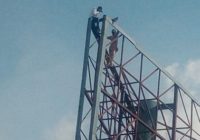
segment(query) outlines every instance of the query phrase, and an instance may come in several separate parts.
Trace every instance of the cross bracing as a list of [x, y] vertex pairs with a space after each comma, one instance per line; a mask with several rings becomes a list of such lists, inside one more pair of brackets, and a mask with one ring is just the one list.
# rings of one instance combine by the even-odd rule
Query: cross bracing
[[[77, 121], [76, 140], [91, 140], [95, 139], [102, 140], [192, 140], [190, 139], [196, 140], [200, 139], [200, 105], [183, 87], [180, 83], [179, 83], [159, 65], [145, 53], [143, 49], [136, 44], [134, 40], [123, 31], [117, 24], [112, 22], [109, 18], [105, 16], [102, 26], [101, 40], [99, 46], [96, 42], [92, 42], [93, 38], [90, 26], [90, 18], [88, 21], [87, 35], [86, 39], [83, 71], [79, 107], [79, 112]], [[118, 40], [118, 50], [112, 63], [112, 66], [108, 66], [106, 63], [105, 57], [107, 50], [112, 42], [108, 42], [107, 37], [113, 28], [119, 31]]]

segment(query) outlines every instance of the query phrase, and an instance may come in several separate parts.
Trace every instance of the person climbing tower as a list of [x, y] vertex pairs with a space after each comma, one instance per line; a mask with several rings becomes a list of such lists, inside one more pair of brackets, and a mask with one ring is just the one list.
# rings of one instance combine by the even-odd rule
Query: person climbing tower
[[100, 43], [100, 31], [99, 22], [103, 22], [101, 21], [104, 19], [100, 18], [100, 16], [103, 11], [101, 6], [96, 7], [98, 8], [93, 8], [91, 12], [91, 28], [94, 35], [99, 45]]
[[109, 48], [109, 52], [107, 52], [106, 57], [107, 64], [108, 66], [112, 66], [112, 62], [114, 58], [115, 53], [118, 51], [118, 46], [117, 48], [118, 42], [118, 37], [119, 31], [117, 31], [114, 29], [112, 29], [112, 35], [107, 37], [108, 40], [109, 38], [110, 42], [111, 40]]

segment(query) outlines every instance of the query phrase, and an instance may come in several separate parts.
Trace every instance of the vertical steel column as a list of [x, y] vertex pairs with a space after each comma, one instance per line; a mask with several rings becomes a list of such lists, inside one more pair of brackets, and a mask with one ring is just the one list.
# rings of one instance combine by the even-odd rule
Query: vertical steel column
[[[137, 114], [139, 117], [140, 113], [141, 99], [140, 100], [141, 92], [141, 85], [142, 77], [142, 73], [143, 69], [142, 71], [143, 67], [143, 55], [141, 52], [141, 56], [140, 69], [140, 74], [139, 85], [139, 89], [138, 93], [139, 91], [138, 96], [138, 104], [137, 108], [138, 106], [137, 110]], [[136, 140], [139, 136], [138, 133], [138, 127], [136, 129], [135, 136]], [[136, 126], [140, 125], [139, 124], [138, 118], [136, 121]]]
[[[118, 125], [119, 123], [118, 128], [118, 133], [122, 132], [121, 131], [122, 122], [123, 112], [123, 111], [120, 107], [119, 112], [119, 121]], [[123, 55], [124, 48], [124, 44], [125, 38], [123, 35], [122, 42], [122, 48], [121, 53], [120, 66], [120, 70], [122, 70]], [[121, 93], [120, 102], [122, 105], [124, 101], [123, 93]], [[122, 139], [121, 138], [121, 135], [119, 135], [118, 140]]]
[[193, 124], [193, 106], [194, 102], [195, 101], [191, 100], [191, 120], [190, 124], [191, 122], [190, 127], [191, 127], [190, 130], [190, 140], [192, 140], [192, 136]]
[[101, 91], [101, 85], [102, 87], [101, 81], [101, 77], [103, 73], [103, 66], [105, 58], [105, 44], [106, 36], [105, 36], [107, 25], [107, 21], [106, 23], [107, 18], [104, 14], [102, 27], [101, 32], [101, 38], [100, 43], [98, 47], [97, 58], [96, 67], [94, 83], [94, 93], [93, 98], [92, 109], [90, 125], [89, 140], [96, 140], [97, 122], [98, 119], [99, 99]]
[[89, 53], [90, 40], [91, 32], [91, 18], [89, 18], [88, 21], [87, 29], [86, 40], [85, 44], [84, 61], [83, 63], [82, 78], [80, 93], [79, 104], [78, 114], [77, 121], [76, 130], [76, 134], [75, 139], [77, 140], [81, 140], [81, 126], [82, 118], [83, 110], [84, 100], [85, 88], [86, 84], [87, 72], [88, 61]]
[[176, 129], [177, 115], [177, 110], [178, 96], [178, 87], [175, 83], [174, 85], [174, 104], [173, 115], [173, 119], [172, 126], [173, 124], [172, 129], [172, 140], [175, 140], [176, 138]]

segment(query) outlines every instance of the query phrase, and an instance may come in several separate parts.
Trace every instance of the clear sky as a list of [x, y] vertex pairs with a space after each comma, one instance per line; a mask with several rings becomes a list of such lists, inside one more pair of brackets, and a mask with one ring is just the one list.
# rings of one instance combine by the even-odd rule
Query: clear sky
[[96, 6], [102, 5], [104, 13], [112, 17], [119, 16], [118, 24], [140, 44], [148, 54], [168, 70], [186, 86], [195, 95], [199, 89], [200, 79], [200, 26], [200, 0], [99, 0], [0, 0], [0, 101], [0, 140], [68, 140], [73, 139], [76, 123], [82, 69], [87, 20], [91, 9]]

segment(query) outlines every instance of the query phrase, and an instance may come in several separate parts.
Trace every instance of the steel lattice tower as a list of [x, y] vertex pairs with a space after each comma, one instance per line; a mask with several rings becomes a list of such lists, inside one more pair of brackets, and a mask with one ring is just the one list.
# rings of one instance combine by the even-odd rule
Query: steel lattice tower
[[[159, 65], [142, 50], [129, 35], [126, 34], [116, 23], [112, 23], [112, 20], [106, 16], [104, 16], [101, 32], [101, 38], [99, 46], [96, 42], [91, 42], [92, 35], [91, 34], [91, 19], [88, 20], [83, 69], [80, 96], [76, 133], [76, 140], [200, 140], [200, 104], [184, 89], [182, 85], [178, 82]], [[118, 40], [118, 46], [119, 50], [116, 55], [113, 61], [113, 66], [107, 66], [105, 60], [106, 51], [109, 47], [110, 43], [107, 38], [113, 28], [119, 31]]]

